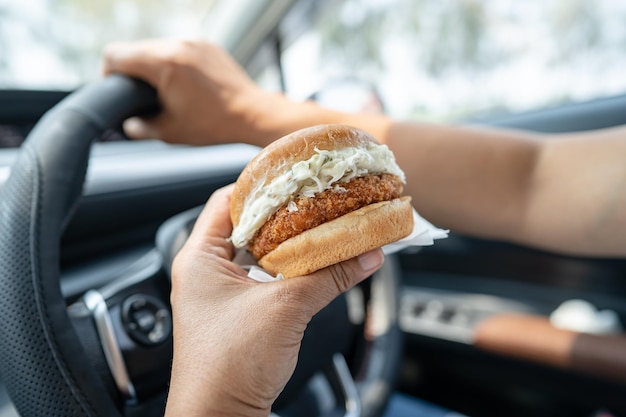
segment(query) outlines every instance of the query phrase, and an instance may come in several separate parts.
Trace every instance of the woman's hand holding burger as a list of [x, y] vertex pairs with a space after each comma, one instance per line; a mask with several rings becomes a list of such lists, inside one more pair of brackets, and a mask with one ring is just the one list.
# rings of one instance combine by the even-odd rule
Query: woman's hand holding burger
[[233, 187], [228, 187], [214, 193], [196, 223], [192, 234], [174, 261], [171, 298], [174, 321], [174, 354], [171, 383], [166, 416], [268, 416], [273, 402], [284, 387], [294, 370], [303, 333], [312, 316], [340, 294], [372, 274], [382, 265], [383, 256], [380, 250], [375, 250], [308, 275], [270, 283], [259, 283], [247, 277], [247, 271], [232, 262], [234, 248], [228, 239], [232, 230], [229, 209]]

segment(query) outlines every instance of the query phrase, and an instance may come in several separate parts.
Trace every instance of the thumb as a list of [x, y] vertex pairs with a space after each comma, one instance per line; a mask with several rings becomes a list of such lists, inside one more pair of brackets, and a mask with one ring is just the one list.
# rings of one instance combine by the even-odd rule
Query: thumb
[[292, 278], [287, 280], [290, 285], [290, 290], [300, 292], [307, 301], [306, 305], [311, 309], [311, 316], [317, 313], [334, 299], [342, 293], [350, 289], [371, 275], [381, 267], [384, 261], [384, 256], [381, 249], [376, 249], [365, 253], [357, 257], [328, 267], [306, 276]]
[[156, 118], [133, 117], [126, 120], [123, 125], [124, 132], [130, 139], [161, 139], [161, 133]]

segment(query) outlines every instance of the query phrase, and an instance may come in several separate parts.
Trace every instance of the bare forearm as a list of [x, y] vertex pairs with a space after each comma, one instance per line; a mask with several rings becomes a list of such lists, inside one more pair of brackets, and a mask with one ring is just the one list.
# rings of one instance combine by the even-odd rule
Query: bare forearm
[[529, 183], [541, 143], [536, 136], [526, 132], [469, 127], [462, 127], [409, 123], [396, 123], [391, 128], [385, 140], [396, 156], [408, 179], [406, 189], [413, 198], [414, 206], [426, 217], [440, 226], [476, 236], [511, 239], [519, 234], [529, 193]]
[[532, 199], [528, 204], [525, 231], [532, 243], [543, 247], [560, 249], [573, 254], [626, 257], [626, 163], [626, 127], [622, 127], [554, 136], [544, 146], [534, 171], [532, 187]]
[[462, 126], [458, 127], [408, 123], [393, 123], [383, 139], [394, 152], [407, 176], [407, 191], [413, 197], [415, 207], [426, 217], [440, 226], [475, 236], [503, 239], [567, 254], [590, 256], [626, 256], [626, 163], [626, 127], [558, 135], [542, 135], [524, 131]]
[[294, 102], [286, 98], [283, 94], [262, 92], [264, 96], [261, 100], [264, 104], [261, 111], [249, 113], [253, 115], [249, 122], [250, 132], [242, 141], [264, 147], [275, 140], [296, 130], [320, 124], [328, 124], [335, 123], [351, 125], [367, 131], [383, 142], [387, 136], [393, 121], [384, 115], [372, 114], [360, 114], [339, 112], [322, 107], [313, 102]]

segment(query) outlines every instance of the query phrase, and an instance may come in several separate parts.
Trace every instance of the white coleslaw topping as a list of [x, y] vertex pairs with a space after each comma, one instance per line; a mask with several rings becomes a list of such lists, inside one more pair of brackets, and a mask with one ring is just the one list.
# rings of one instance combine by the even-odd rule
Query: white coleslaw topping
[[386, 145], [370, 144], [365, 147], [352, 147], [335, 150], [323, 150], [315, 149], [316, 153], [308, 160], [296, 163], [289, 170], [277, 177], [268, 184], [261, 184], [249, 194], [244, 204], [238, 225], [234, 229], [231, 236], [231, 240], [235, 247], [244, 247], [252, 238], [257, 231], [269, 218], [273, 213], [286, 204], [289, 210], [298, 210], [292, 200], [300, 196], [312, 197], [317, 193], [333, 188], [338, 192], [342, 191], [342, 186], [334, 186], [338, 183], [346, 183], [355, 178], [367, 175], [392, 174], [398, 176], [405, 183], [405, 175], [396, 162], [393, 154]]

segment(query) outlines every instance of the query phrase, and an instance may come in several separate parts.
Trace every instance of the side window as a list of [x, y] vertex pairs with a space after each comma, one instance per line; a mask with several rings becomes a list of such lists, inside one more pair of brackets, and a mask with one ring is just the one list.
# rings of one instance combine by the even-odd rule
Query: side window
[[310, 3], [307, 9], [294, 9], [280, 30], [287, 41], [282, 57], [286, 92], [294, 98], [305, 99], [337, 83], [363, 83], [378, 93], [387, 112], [395, 117], [437, 121], [448, 121], [520, 112], [555, 105], [626, 93], [626, 24], [626, 2], [603, 0], [462, 1], [458, 0], [318, 0]]

